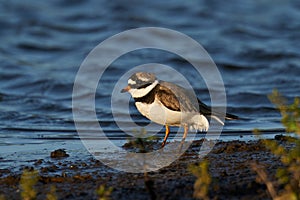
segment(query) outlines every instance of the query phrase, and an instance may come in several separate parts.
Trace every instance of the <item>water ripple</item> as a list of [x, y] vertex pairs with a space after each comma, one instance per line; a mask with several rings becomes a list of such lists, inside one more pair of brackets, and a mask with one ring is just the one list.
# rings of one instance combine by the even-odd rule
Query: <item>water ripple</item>
[[[106, 38], [129, 28], [149, 26], [158, 26], [170, 28], [187, 34], [202, 44], [217, 64], [223, 78], [227, 95], [228, 111], [240, 116], [242, 120], [226, 123], [224, 130], [227, 134], [250, 133], [253, 128], [261, 128], [270, 132], [282, 131], [279, 114], [266, 96], [276, 87], [290, 101], [296, 96], [300, 96], [300, 54], [298, 45], [300, 37], [300, 5], [298, 1], [274, 1], [268, 0], [259, 2], [251, 1], [240, 4], [232, 0], [223, 2], [201, 0], [181, 2], [175, 0], [170, 3], [155, 1], [127, 3], [116, 1], [99, 0], [53, 1], [28, 1], [1, 1], [0, 6], [0, 35], [1, 39], [0, 56], [0, 138], [19, 137], [39, 138], [41, 134], [45, 138], [77, 138], [72, 113], [72, 94], [74, 78], [81, 63], [90, 50]], [[203, 102], [210, 104], [210, 98], [204, 81], [200, 80], [186, 60], [170, 53], [148, 49], [129, 53], [116, 60], [102, 78], [96, 93], [96, 109], [98, 118], [109, 136], [128, 137], [116, 126], [111, 112], [110, 97], [114, 86], [119, 77], [130, 68], [144, 63], [157, 62], [169, 65], [186, 76]], [[141, 116], [131, 102], [130, 107], [131, 118], [144, 127], [150, 122]], [[121, 123], [127, 123], [129, 119], [121, 110], [120, 117]], [[78, 98], [89, 97], [91, 94], [83, 92], [73, 97]], [[199, 62], [205, 69], [206, 63], [200, 58], [193, 58]], [[169, 77], [166, 73], [161, 77]]]

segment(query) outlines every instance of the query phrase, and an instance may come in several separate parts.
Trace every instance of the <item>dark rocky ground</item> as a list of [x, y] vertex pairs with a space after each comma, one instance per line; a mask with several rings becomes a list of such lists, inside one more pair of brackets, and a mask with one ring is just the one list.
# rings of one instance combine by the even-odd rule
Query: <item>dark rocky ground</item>
[[[163, 168], [158, 171], [148, 173], [147, 177], [142, 174], [133, 174], [116, 171], [104, 165], [99, 161], [91, 157], [84, 160], [77, 159], [73, 161], [65, 161], [64, 158], [56, 159], [52, 159], [47, 161], [38, 159], [34, 161], [33, 168], [39, 171], [40, 177], [36, 187], [37, 193], [37, 199], [44, 199], [51, 185], [55, 185], [58, 199], [98, 199], [95, 191], [100, 185], [104, 184], [108, 187], [113, 187], [113, 191], [110, 199], [193, 199], [193, 186], [196, 179], [188, 170], [189, 164], [198, 163], [202, 160], [197, 155], [201, 141], [194, 141], [190, 147], [180, 158], [167, 167]], [[280, 160], [267, 150], [261, 140], [245, 142], [241, 141], [219, 142], [215, 145], [213, 149], [206, 157], [210, 164], [209, 171], [212, 177], [212, 181], [209, 191], [209, 195], [211, 199], [271, 199], [267, 192], [265, 185], [255, 181], [257, 176], [249, 164], [257, 162], [267, 170], [271, 180], [273, 179], [277, 168], [281, 166]], [[4, 193], [5, 199], [20, 199], [20, 189], [19, 184], [22, 168], [17, 172], [7, 169], [0, 169], [0, 195]], [[284, 140], [280, 142], [284, 145]]]

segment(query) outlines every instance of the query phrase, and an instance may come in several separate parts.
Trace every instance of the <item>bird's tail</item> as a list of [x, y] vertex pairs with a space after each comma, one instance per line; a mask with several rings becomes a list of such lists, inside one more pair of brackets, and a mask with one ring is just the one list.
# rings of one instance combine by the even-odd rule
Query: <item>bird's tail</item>
[[[200, 113], [201, 113], [207, 117], [210, 117], [214, 119], [220, 123], [220, 124], [224, 125], [224, 122], [219, 118], [222, 116], [224, 116], [224, 114], [219, 113], [217, 112], [213, 112], [212, 114], [212, 110], [211, 107], [206, 105], [199, 100], [198, 101], [200, 108]], [[239, 117], [235, 115], [228, 113], [225, 114], [225, 115], [225, 119], [228, 120], [235, 120], [239, 119]]]
[[226, 113], [225, 119], [230, 120], [237, 120], [240, 118], [238, 116], [228, 113]]
[[[225, 118], [227, 120], [235, 120], [239, 119], [238, 116], [232, 114], [226, 113]], [[211, 116], [210, 114], [211, 118], [212, 118], [219, 122], [220, 124], [224, 125], [224, 122], [218, 117], [220, 116], [214, 115], [212, 114]]]

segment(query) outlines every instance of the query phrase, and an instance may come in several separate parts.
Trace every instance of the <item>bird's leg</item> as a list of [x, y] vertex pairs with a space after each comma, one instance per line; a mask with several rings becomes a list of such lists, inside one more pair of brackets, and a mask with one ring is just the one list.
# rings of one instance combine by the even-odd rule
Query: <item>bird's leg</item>
[[187, 136], [188, 132], [188, 126], [186, 123], [184, 126], [184, 132], [182, 140], [182, 142], [184, 142]]
[[182, 150], [183, 145], [188, 133], [188, 126], [186, 123], [184, 126], [184, 132], [181, 143], [180, 142], [179, 151], [180, 153]]
[[162, 145], [163, 148], [165, 145], [170, 132], [169, 126], [167, 125], [165, 125], [166, 130], [165, 131], [165, 135]]

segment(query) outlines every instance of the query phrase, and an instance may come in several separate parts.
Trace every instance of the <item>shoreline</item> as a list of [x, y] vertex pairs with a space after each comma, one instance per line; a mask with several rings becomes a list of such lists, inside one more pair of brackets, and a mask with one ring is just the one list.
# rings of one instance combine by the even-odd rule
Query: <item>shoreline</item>
[[[0, 197], [2, 193], [6, 199], [20, 199], [20, 192], [19, 185], [20, 175], [24, 169], [34, 169], [38, 171], [40, 175], [39, 180], [36, 186], [37, 194], [37, 199], [43, 199], [50, 189], [51, 184], [55, 186], [58, 199], [97, 199], [96, 190], [99, 186], [104, 184], [108, 187], [113, 187], [111, 199], [150, 199], [154, 193], [157, 199], [193, 199], [193, 186], [196, 179], [188, 170], [189, 165], [199, 163], [201, 160], [198, 155], [198, 151], [202, 141], [198, 140], [193, 142], [187, 151], [177, 160], [170, 165], [157, 171], [148, 173], [147, 180], [151, 182], [151, 191], [146, 187], [144, 174], [137, 174], [121, 172], [117, 171], [106, 166], [91, 156], [83, 157], [66, 149], [70, 156], [65, 158], [48, 160], [39, 158], [32, 160], [28, 165], [24, 164], [18, 169], [0, 169]], [[212, 182], [209, 188], [209, 196], [213, 199], [271, 199], [264, 184], [256, 183], [257, 174], [251, 168], [251, 163], [259, 163], [267, 170], [270, 180], [274, 179], [277, 168], [282, 166], [280, 160], [266, 149], [262, 143], [262, 140], [255, 140], [246, 142], [237, 140], [235, 141], [222, 141], [217, 143], [209, 154], [205, 156], [209, 163], [209, 172], [212, 178]], [[287, 145], [286, 142], [277, 137], [278, 141], [283, 145]]]

